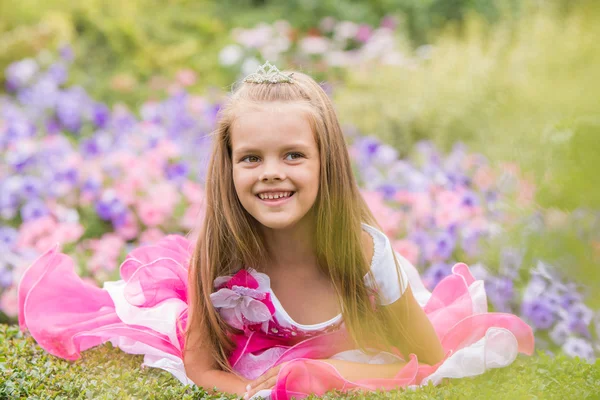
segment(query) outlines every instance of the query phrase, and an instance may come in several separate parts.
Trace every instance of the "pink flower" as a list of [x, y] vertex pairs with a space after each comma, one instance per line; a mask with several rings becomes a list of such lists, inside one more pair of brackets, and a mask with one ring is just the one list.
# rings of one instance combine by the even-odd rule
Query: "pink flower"
[[444, 208], [440, 208], [435, 210], [435, 225], [443, 229], [447, 229], [452, 225], [457, 223], [464, 219], [465, 213], [461, 209], [457, 208], [451, 209]]
[[191, 85], [195, 84], [197, 80], [197, 76], [195, 72], [193, 70], [189, 69], [183, 69], [176, 73], [176, 79], [179, 84], [185, 87], [191, 86]]
[[122, 252], [125, 246], [125, 241], [118, 235], [114, 233], [106, 233], [99, 239], [91, 239], [86, 244], [93, 252], [93, 253], [89, 260], [87, 265], [93, 273], [104, 270], [111, 271], [115, 269], [118, 262], [118, 258]]
[[441, 208], [448, 209], [458, 208], [461, 203], [461, 197], [458, 193], [448, 190], [444, 190], [437, 193], [435, 200], [436, 200], [436, 206]]
[[205, 194], [202, 186], [189, 180], [184, 180], [182, 187], [182, 192], [185, 198], [191, 203], [199, 203], [205, 200]]
[[141, 233], [140, 237], [139, 239], [140, 243], [147, 244], [155, 243], [157, 242], [165, 236], [164, 231], [163, 233], [160, 229], [154, 228], [150, 228]]
[[381, 227], [385, 234], [394, 238], [402, 227], [403, 213], [395, 210], [385, 204], [383, 194], [380, 192], [376, 192], [362, 191], [361, 193], [367, 205], [373, 214], [378, 223]]
[[482, 191], [488, 190], [494, 182], [495, 177], [492, 169], [488, 166], [483, 166], [477, 170], [473, 177], [473, 181], [476, 186]]
[[195, 229], [199, 227], [204, 219], [206, 208], [202, 205], [197, 204], [193, 204], [186, 209], [184, 214], [180, 221], [181, 226], [187, 229]]
[[116, 228], [116, 232], [122, 239], [127, 240], [132, 240], [136, 238], [139, 232], [139, 228], [136, 217], [132, 212], [128, 212], [125, 217], [125, 221], [120, 225]]
[[369, 40], [370, 36], [371, 38], [372, 29], [369, 25], [365, 24], [361, 24], [356, 32], [355, 39], [360, 42], [365, 43]]
[[11, 317], [15, 317], [18, 315], [19, 311], [18, 297], [17, 290], [17, 286], [13, 285], [11, 288], [4, 292], [0, 298], [0, 308], [7, 316]]
[[144, 225], [148, 227], [155, 227], [161, 224], [166, 221], [167, 214], [164, 213], [162, 208], [151, 202], [143, 201], [139, 203], [137, 209], [139, 218]]
[[76, 241], [80, 238], [84, 231], [83, 227], [80, 223], [76, 222], [69, 222], [67, 223], [62, 223], [57, 227], [54, 235], [58, 242], [63, 243], [71, 243]]
[[114, 184], [113, 187], [117, 194], [119, 199], [126, 205], [131, 205], [135, 203], [137, 196], [137, 188], [141, 185], [133, 179], [124, 181], [120, 181]]
[[171, 182], [162, 182], [151, 186], [147, 189], [148, 193], [148, 201], [152, 203], [164, 213], [169, 215], [173, 213], [174, 208], [180, 200], [181, 197], [176, 187]]
[[418, 193], [413, 193], [413, 206], [410, 212], [410, 216], [415, 219], [417, 223], [419, 222], [423, 222], [430, 218], [433, 212], [433, 204], [431, 196], [428, 193], [422, 192]]
[[83, 233], [84, 229], [79, 223], [59, 223], [51, 216], [46, 216], [33, 221], [29, 221], [22, 224], [19, 229], [19, 233], [18, 246], [22, 248], [28, 247], [33, 248], [41, 252], [45, 251], [50, 247], [58, 243], [70, 243], [78, 240]]
[[402, 239], [404, 240], [396, 240], [392, 242], [392, 248], [405, 258], [413, 265], [417, 265], [419, 260], [420, 250], [418, 246], [414, 242], [410, 240]]
[[518, 192], [517, 201], [520, 206], [528, 206], [532, 204], [535, 197], [536, 186], [530, 182], [522, 179], [519, 183], [519, 187]]

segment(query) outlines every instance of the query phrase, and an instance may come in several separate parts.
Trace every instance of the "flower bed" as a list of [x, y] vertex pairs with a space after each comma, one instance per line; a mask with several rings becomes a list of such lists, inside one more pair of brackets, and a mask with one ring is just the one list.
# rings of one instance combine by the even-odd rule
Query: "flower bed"
[[[77, 86], [65, 86], [71, 54], [66, 49], [58, 60], [30, 59], [12, 64], [7, 71], [9, 95], [0, 99], [0, 158], [8, 162], [0, 166], [0, 309], [11, 318], [17, 314], [16, 290], [20, 276], [31, 261], [50, 246], [60, 243], [77, 259], [81, 275], [100, 283], [117, 277], [117, 268], [125, 253], [133, 247], [155, 241], [167, 233], [193, 234], [202, 219], [203, 205], [203, 179], [219, 98], [213, 101], [178, 90], [165, 100], [147, 102], [135, 113], [122, 106], [109, 107], [93, 99]], [[584, 296], [569, 283], [553, 278], [539, 268], [535, 274], [529, 272], [538, 261], [523, 260], [524, 248], [503, 247], [498, 257], [488, 259], [488, 254], [508, 230], [534, 215], [533, 199], [535, 187], [514, 164], [495, 164], [457, 144], [449, 154], [442, 154], [429, 142], [416, 145], [409, 158], [400, 159], [396, 150], [372, 137], [364, 137], [348, 126], [346, 130], [356, 175], [366, 200], [395, 249], [421, 269], [426, 284], [431, 287], [448, 274], [454, 261], [463, 261], [473, 265], [476, 276], [486, 279], [491, 303], [496, 310], [520, 313], [536, 327], [539, 338], [552, 349], [562, 345], [566, 353], [594, 360], [598, 329], [593, 328], [594, 313], [584, 303]]]

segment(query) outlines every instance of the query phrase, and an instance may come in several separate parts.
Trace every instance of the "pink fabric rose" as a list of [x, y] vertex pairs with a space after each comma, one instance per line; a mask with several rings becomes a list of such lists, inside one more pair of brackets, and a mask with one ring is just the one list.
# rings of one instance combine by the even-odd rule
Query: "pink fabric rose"
[[270, 281], [267, 275], [259, 273], [253, 270], [246, 270], [242, 269], [232, 277], [227, 276], [217, 278], [214, 283], [215, 288], [221, 288], [216, 292], [210, 295], [211, 301], [214, 307], [218, 309], [221, 316], [229, 325], [237, 329], [244, 329], [245, 324], [253, 325], [257, 324], [268, 323], [275, 310], [269, 296], [268, 289], [270, 285]]

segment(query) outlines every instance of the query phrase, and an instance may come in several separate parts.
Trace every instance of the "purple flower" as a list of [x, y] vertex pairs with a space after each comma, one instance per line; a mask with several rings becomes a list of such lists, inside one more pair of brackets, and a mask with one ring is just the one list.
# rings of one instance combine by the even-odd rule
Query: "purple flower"
[[57, 118], [63, 127], [74, 133], [78, 133], [82, 124], [82, 113], [83, 109], [86, 105], [84, 93], [81, 89], [76, 88], [72, 88], [59, 94], [56, 105], [56, 114]]
[[479, 205], [479, 200], [477, 195], [472, 191], [468, 191], [463, 194], [463, 196], [461, 200], [461, 204], [462, 206], [470, 208]]
[[54, 63], [48, 68], [47, 72], [47, 76], [54, 82], [58, 85], [64, 84], [67, 80], [68, 74], [67, 67], [62, 63]]
[[18, 119], [9, 120], [8, 127], [6, 134], [9, 139], [15, 139], [32, 137], [36, 131], [34, 124], [26, 120], [18, 118]]
[[42, 182], [39, 178], [32, 176], [24, 176], [22, 182], [21, 190], [21, 194], [24, 198], [29, 199], [38, 198], [42, 193]]
[[571, 335], [571, 331], [568, 325], [565, 321], [562, 321], [557, 324], [554, 327], [550, 332], [549, 335], [553, 342], [558, 345], [561, 346], [566, 342], [567, 338]]
[[379, 166], [388, 167], [393, 164], [398, 160], [398, 151], [391, 146], [384, 144], [377, 146], [375, 153], [373, 153], [373, 162]]
[[594, 350], [592, 346], [589, 342], [584, 339], [579, 338], [575, 337], [569, 337], [566, 341], [562, 347], [564, 353], [572, 357], [578, 357], [586, 360], [590, 362], [594, 362], [595, 360]]
[[358, 150], [359, 161], [370, 162], [377, 152], [380, 146], [381, 146], [381, 142], [377, 139], [369, 136], [358, 139], [352, 146]]
[[583, 297], [579, 292], [575, 291], [570, 291], [568, 292], [567, 292], [561, 297], [560, 302], [561, 305], [564, 309], [569, 310], [574, 306], [578, 305], [583, 299]]
[[[0, 226], [0, 249], [11, 249], [16, 243], [18, 235], [18, 231], [12, 227], [6, 226]], [[6, 250], [2, 250], [3, 252]]]
[[100, 200], [96, 202], [95, 209], [99, 217], [104, 220], [109, 221], [116, 221], [117, 225], [124, 219], [127, 212], [127, 208], [117, 197], [115, 192], [111, 190], [106, 190], [102, 195]]
[[95, 103], [92, 108], [92, 120], [96, 127], [100, 128], [104, 128], [108, 124], [110, 117], [110, 109], [105, 104], [101, 103]]
[[92, 156], [90, 157], [96, 156], [101, 153], [100, 147], [96, 139], [97, 138], [91, 137], [80, 141], [80, 150], [83, 155], [88, 156]]
[[185, 178], [189, 172], [189, 167], [183, 162], [178, 162], [176, 163], [168, 164], [166, 167], [166, 175], [169, 180], [176, 180], [181, 178]]
[[451, 267], [447, 264], [442, 262], [438, 262], [431, 265], [427, 270], [424, 275], [425, 281], [427, 282], [427, 286], [431, 289], [435, 287], [440, 281], [451, 273]]
[[0, 183], [0, 208], [16, 208], [19, 204], [20, 192], [22, 188], [22, 184], [23, 180], [20, 176], [11, 176], [7, 178], [7, 179]]
[[438, 259], [445, 260], [449, 258], [452, 254], [455, 248], [456, 242], [453, 236], [448, 232], [440, 232], [435, 239], [432, 257], [432, 259]]
[[25, 86], [31, 83], [40, 68], [34, 59], [26, 58], [9, 65], [5, 71], [5, 76], [7, 84], [7, 89], [10, 91], [16, 91]]
[[12, 270], [8, 268], [8, 265], [0, 261], [0, 288], [8, 288], [12, 285], [13, 281], [13, 275]]
[[39, 199], [35, 199], [29, 201], [22, 206], [21, 211], [21, 216], [24, 221], [31, 221], [49, 214], [49, 210], [43, 201]]
[[513, 279], [517, 277], [518, 271], [521, 266], [523, 258], [523, 251], [513, 248], [506, 248], [501, 251], [500, 258], [500, 266], [501, 270], [504, 274], [509, 276]]
[[101, 182], [97, 182], [99, 181], [89, 178], [82, 184], [81, 189], [82, 191], [87, 192], [97, 193], [98, 191], [102, 186]]
[[537, 298], [530, 302], [524, 301], [521, 308], [522, 314], [531, 321], [534, 326], [538, 329], [548, 329], [553, 325], [556, 319], [554, 312], [545, 299], [541, 298]]
[[59, 133], [61, 128], [59, 122], [54, 118], [50, 118], [46, 120], [45, 127], [47, 133], [51, 135]]
[[506, 277], [495, 277], [488, 279], [485, 283], [487, 292], [490, 299], [496, 310], [505, 312], [510, 310], [508, 304], [512, 301], [514, 294], [513, 280]]
[[571, 307], [567, 314], [569, 326], [571, 330], [580, 334], [584, 336], [589, 337], [590, 336], [589, 327], [594, 315], [593, 311], [583, 303], [579, 303]]
[[69, 62], [73, 61], [74, 57], [74, 53], [72, 47], [69, 45], [64, 45], [60, 47], [59, 52], [61, 58], [66, 61]]
[[78, 176], [79, 174], [77, 170], [73, 168], [66, 168], [61, 171], [57, 171], [54, 175], [54, 181], [58, 183], [67, 183], [71, 185], [75, 185], [77, 182]]

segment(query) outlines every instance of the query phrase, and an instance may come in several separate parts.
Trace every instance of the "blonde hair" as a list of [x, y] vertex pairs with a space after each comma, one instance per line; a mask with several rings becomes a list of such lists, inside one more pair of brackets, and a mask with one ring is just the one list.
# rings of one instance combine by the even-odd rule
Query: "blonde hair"
[[361, 223], [377, 226], [375, 219], [360, 194], [353, 173], [345, 140], [331, 101], [318, 83], [305, 74], [294, 72], [293, 83], [265, 84], [242, 83], [234, 92], [227, 103], [220, 111], [206, 181], [206, 215], [190, 265], [189, 288], [192, 292], [187, 337], [191, 327], [202, 323], [207, 332], [214, 359], [223, 370], [232, 371], [226, 359], [235, 346], [228, 336], [235, 331], [222, 320], [210, 301], [214, 280], [220, 276], [232, 275], [241, 267], [256, 267], [267, 261], [266, 247], [257, 222], [244, 208], [237, 197], [232, 176], [231, 143], [231, 128], [239, 112], [244, 108], [274, 102], [298, 104], [303, 106], [314, 133], [320, 156], [320, 178], [318, 194], [314, 205], [316, 254], [319, 266], [329, 277], [342, 303], [343, 319], [352, 338], [363, 349], [374, 343], [386, 343], [393, 346], [389, 328], [401, 329], [393, 316], [383, 307], [375, 313], [363, 277], [369, 273], [371, 260], [367, 260], [363, 247]]

